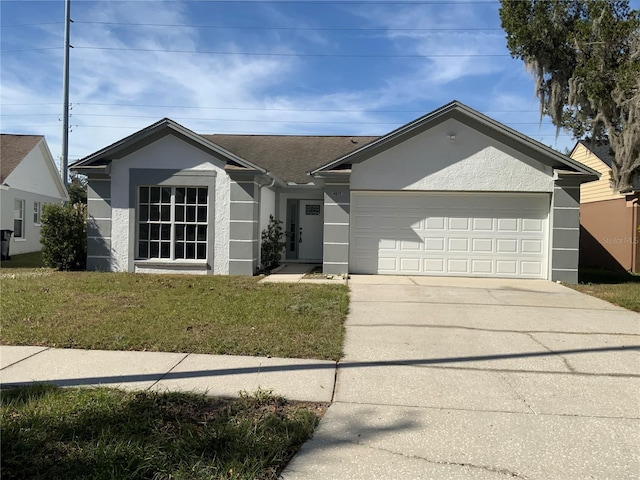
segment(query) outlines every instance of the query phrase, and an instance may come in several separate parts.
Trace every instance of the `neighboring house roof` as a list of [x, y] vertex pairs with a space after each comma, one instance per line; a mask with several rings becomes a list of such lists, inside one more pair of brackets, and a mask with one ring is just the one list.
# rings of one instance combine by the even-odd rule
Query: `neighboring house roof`
[[242, 168], [256, 171], [260, 173], [266, 173], [266, 170], [232, 153], [181, 125], [167, 118], [165, 118], [145, 128], [98, 151], [73, 163], [70, 168], [79, 171], [107, 165], [113, 160], [121, 158], [172, 133], [198, 148], [214, 155], [223, 157], [227, 161]]
[[611, 168], [613, 159], [611, 147], [608, 143], [597, 145], [592, 145], [591, 142], [585, 141], [579, 141], [578, 143], [583, 145], [587, 149], [599, 158], [607, 167]]
[[202, 136], [229, 151], [253, 163], [260, 165], [286, 182], [293, 182], [299, 184], [312, 183], [308, 172], [364, 146], [380, 137], [368, 136], [302, 136], [280, 135], [230, 135], [217, 134]]
[[568, 168], [573, 172], [589, 176], [595, 179], [599, 178], [599, 173], [543, 144], [532, 139], [496, 121], [457, 101], [454, 101], [389, 133], [363, 147], [345, 155], [310, 172], [312, 175], [361, 162], [388, 149], [449, 119], [454, 119], [471, 127], [478, 131], [526, 154], [554, 168]]
[[0, 183], [4, 183], [6, 179], [27, 155], [45, 137], [41, 135], [26, 135], [0, 134]]

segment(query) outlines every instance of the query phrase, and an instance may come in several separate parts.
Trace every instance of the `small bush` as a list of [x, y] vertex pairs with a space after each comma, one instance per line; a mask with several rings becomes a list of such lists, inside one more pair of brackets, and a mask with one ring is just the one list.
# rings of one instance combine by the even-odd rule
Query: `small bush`
[[41, 233], [42, 253], [44, 264], [48, 267], [66, 271], [71, 270], [84, 270], [86, 266], [87, 242], [87, 231], [86, 227], [87, 217], [87, 209], [86, 205], [78, 203], [73, 205], [46, 204], [43, 208]]
[[261, 260], [262, 266], [265, 271], [269, 271], [278, 266], [281, 258], [282, 251], [285, 247], [285, 243], [283, 240], [285, 234], [282, 225], [282, 221], [276, 219], [270, 214], [270, 220], [267, 229], [263, 230], [261, 234], [262, 241], [261, 250]]

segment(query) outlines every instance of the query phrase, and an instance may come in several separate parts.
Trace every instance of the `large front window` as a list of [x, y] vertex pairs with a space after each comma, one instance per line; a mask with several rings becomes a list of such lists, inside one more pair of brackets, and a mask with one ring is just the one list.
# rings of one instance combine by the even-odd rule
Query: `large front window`
[[144, 186], [139, 188], [138, 215], [138, 259], [165, 259], [169, 260], [184, 259], [207, 259], [208, 190], [206, 187], [176, 187]]

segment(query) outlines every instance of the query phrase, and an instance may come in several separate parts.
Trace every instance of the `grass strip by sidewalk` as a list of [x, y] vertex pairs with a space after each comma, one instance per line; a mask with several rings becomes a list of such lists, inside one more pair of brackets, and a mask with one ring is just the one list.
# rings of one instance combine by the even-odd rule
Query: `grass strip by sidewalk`
[[588, 284], [566, 285], [572, 288], [583, 293], [593, 296], [635, 312], [640, 312], [640, 283], [625, 283], [623, 284]]
[[292, 403], [264, 392], [244, 396], [238, 399], [222, 399], [182, 393], [127, 392], [113, 389], [62, 389], [54, 386], [39, 385], [1, 391], [1, 446], [0, 475], [3, 480], [64, 478], [69, 479], [223, 479], [227, 480], [254, 479], [262, 480], [275, 479], [302, 444], [309, 438], [326, 408], [326, 404]]
[[154, 275], [121, 273], [79, 272], [55, 272], [47, 269], [31, 270], [3, 270], [0, 275], [2, 323], [0, 343], [15, 345], [39, 345], [55, 347], [118, 350], [137, 350], [266, 356], [339, 360], [341, 356], [345, 320], [348, 309], [348, 288], [342, 285], [276, 284], [258, 284], [259, 277], [225, 276]]
[[640, 312], [640, 276], [626, 272], [618, 272], [595, 269], [582, 269], [580, 272], [580, 284], [574, 285], [566, 285], [572, 288], [583, 293], [596, 297], [622, 307], [636, 312]]

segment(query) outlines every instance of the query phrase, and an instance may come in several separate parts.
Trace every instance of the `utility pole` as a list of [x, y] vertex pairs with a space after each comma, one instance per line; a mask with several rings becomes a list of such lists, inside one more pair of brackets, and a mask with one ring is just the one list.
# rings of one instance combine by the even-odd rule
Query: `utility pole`
[[69, 63], [70, 41], [70, 25], [71, 21], [70, 14], [70, 0], [65, 0], [65, 20], [64, 43], [64, 55], [63, 78], [63, 122], [62, 145], [61, 173], [64, 186], [68, 187], [68, 150], [69, 128]]

